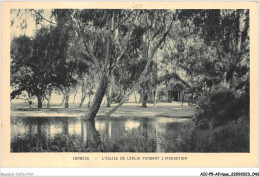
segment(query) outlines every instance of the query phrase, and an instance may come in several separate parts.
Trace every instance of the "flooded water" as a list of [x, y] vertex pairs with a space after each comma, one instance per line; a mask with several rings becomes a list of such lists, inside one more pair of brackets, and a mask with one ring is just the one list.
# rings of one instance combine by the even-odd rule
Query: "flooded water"
[[185, 119], [159, 118], [155, 119], [147, 118], [133, 118], [129, 119], [125, 118], [109, 119], [98, 119], [95, 121], [89, 121], [78, 118], [64, 118], [59, 117], [55, 118], [42, 117], [11, 117], [11, 152], [178, 152], [182, 145], [182, 140], [183, 134], [191, 131], [192, 124], [190, 119]]

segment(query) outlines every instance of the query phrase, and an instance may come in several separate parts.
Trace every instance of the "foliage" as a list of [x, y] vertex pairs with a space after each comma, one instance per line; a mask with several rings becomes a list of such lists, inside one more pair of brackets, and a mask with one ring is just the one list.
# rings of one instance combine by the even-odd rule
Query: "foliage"
[[[249, 10], [182, 10], [179, 16], [185, 27], [190, 25], [192, 34], [188, 37], [196, 36], [205, 41], [201, 44], [191, 42], [193, 48], [198, 48], [197, 52], [188, 51], [184, 52], [190, 56], [195, 54], [197, 56], [198, 66], [194, 68], [200, 68], [199, 73], [202, 78], [211, 80], [214, 84], [218, 84], [222, 82], [230, 82], [230, 87], [235, 88], [241, 80], [246, 79], [246, 74], [248, 73], [249, 69], [248, 65], [249, 61], [249, 37], [248, 33], [249, 27]], [[190, 66], [185, 70], [193, 70]], [[190, 71], [195, 74], [197, 71]], [[187, 60], [182, 60], [186, 63], [187, 63]], [[237, 76], [240, 75], [240, 80]], [[245, 78], [241, 79], [242, 75]]]
[[[112, 114], [116, 109], [126, 101], [133, 92], [137, 90], [140, 84], [144, 79], [154, 56], [158, 48], [164, 43], [172, 25], [174, 13], [168, 10], [120, 10], [86, 9], [82, 10], [68, 9], [54, 9], [53, 14], [59, 26], [69, 26], [72, 31], [75, 35], [74, 45], [86, 57], [82, 58], [84, 62], [89, 62], [95, 67], [97, 75], [101, 78], [98, 85], [89, 114], [87, 115], [88, 119], [94, 119], [99, 109], [102, 100], [106, 92], [105, 91], [110, 84], [108, 83], [111, 79], [112, 75], [121, 76], [115, 73], [125, 72], [118, 80], [122, 79], [121, 84], [125, 87], [130, 88], [130, 90], [126, 96], [121, 101], [119, 105], [108, 112], [108, 115]], [[133, 64], [135, 65], [142, 61], [146, 61], [143, 69], [139, 76], [134, 79], [137, 81], [132, 81], [133, 77], [121, 69]], [[124, 76], [130, 79], [126, 82], [124, 82]]]
[[[39, 49], [31, 51], [23, 48], [12, 57], [18, 57], [17, 53], [25, 52], [19, 58], [32, 58], [37, 61], [35, 65], [39, 64], [44, 67], [33, 69], [24, 64], [22, 71], [15, 71], [11, 68], [13, 77], [12, 81], [14, 87], [17, 87], [12, 94], [12, 98], [21, 93], [25, 89], [29, 95], [42, 95], [49, 89], [58, 88], [62, 90], [68, 90], [75, 85], [74, 79], [83, 81], [77, 83], [83, 85], [82, 90], [85, 94], [86, 86], [90, 86], [92, 90], [100, 90], [95, 93], [91, 110], [93, 114], [86, 116], [92, 119], [97, 113], [108, 86], [112, 76], [115, 76], [115, 81], [120, 91], [119, 95], [112, 90], [113, 99], [120, 97], [118, 107], [128, 100], [130, 95], [138, 89], [149, 90], [157, 85], [157, 73], [178, 75], [180, 79], [185, 80], [191, 88], [189, 92], [193, 97], [197, 97], [203, 92], [211, 94], [212, 88], [218, 84], [223, 85], [234, 90], [236, 97], [230, 106], [234, 104], [238, 107], [242, 105], [248, 105], [249, 99], [249, 11], [240, 9], [236, 10], [216, 9], [178, 10], [174, 11], [164, 10], [150, 10], [142, 9], [138, 10], [120, 9], [51, 9], [52, 17], [55, 23], [49, 21], [53, 26], [47, 29], [37, 29], [35, 39], [21, 39], [20, 43], [24, 43]], [[205, 110], [216, 111], [223, 111], [217, 106], [221, 105], [221, 100], [215, 101], [211, 95], [213, 103], [209, 106], [200, 102], [201, 113], [197, 112], [197, 117], [204, 117]], [[40, 73], [32, 83], [42, 79], [44, 83], [28, 87], [15, 82], [16, 75], [30, 84], [36, 70]], [[41, 17], [45, 10], [30, 10], [38, 24], [48, 20]], [[234, 97], [225, 93], [219, 94], [223, 100]], [[219, 123], [210, 121], [215, 126], [227, 119], [223, 118]], [[249, 107], [243, 106], [243, 112], [248, 112]], [[40, 88], [34, 94], [31, 87]], [[87, 77], [95, 72], [95, 79]], [[95, 84], [81, 84], [87, 80]], [[166, 96], [160, 91], [161, 97]], [[113, 113], [114, 107], [108, 114]], [[200, 120], [207, 121], [206, 117]], [[230, 117], [223, 112], [224, 116]]]
[[[172, 132], [168, 132], [164, 137], [162, 144], [163, 144], [166, 152], [249, 152], [249, 144], [250, 140], [249, 133], [249, 120], [247, 115], [238, 119], [212, 129], [203, 130], [189, 123], [183, 123], [179, 125], [179, 129], [178, 134]], [[169, 139], [172, 139], [172, 141], [165, 141]]]
[[75, 83], [75, 82], [72, 76], [72, 62], [68, 61], [66, 57], [67, 45], [68, 41], [68, 32], [63, 28], [61, 29], [57, 27], [51, 27], [50, 29], [46, 28], [42, 28], [37, 31], [36, 36], [32, 39], [26, 36], [21, 36], [13, 39], [11, 46], [11, 86], [15, 89], [11, 94], [11, 100], [22, 93], [19, 91], [27, 91], [31, 96], [36, 96], [42, 101], [47, 90], [51, 90], [54, 88], [60, 88], [64, 86], [69, 86]]
[[167, 92], [166, 88], [161, 88], [163, 89], [158, 90], [158, 101], [161, 102], [167, 102], [168, 98], [167, 96]]
[[183, 148], [188, 152], [192, 149], [188, 149], [191, 148], [196, 152], [249, 152], [249, 121], [248, 117], [242, 117], [238, 119], [230, 122], [226, 124], [215, 128], [211, 130], [204, 130], [196, 129], [192, 132], [192, 136], [188, 139], [186, 141], [188, 145], [188, 148], [183, 145]]
[[232, 120], [238, 119], [242, 114], [248, 114], [248, 108], [244, 106], [249, 104], [249, 103], [245, 96], [239, 97], [235, 95], [234, 91], [232, 91], [223, 87], [216, 87], [213, 92], [209, 94], [205, 94], [200, 97], [197, 103], [198, 105], [194, 116], [196, 123], [196, 124], [199, 128], [204, 129], [213, 128], [227, 123]]

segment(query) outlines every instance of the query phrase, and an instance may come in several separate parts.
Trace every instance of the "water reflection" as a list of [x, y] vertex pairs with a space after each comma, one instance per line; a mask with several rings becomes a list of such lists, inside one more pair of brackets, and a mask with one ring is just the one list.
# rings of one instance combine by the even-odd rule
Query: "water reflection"
[[99, 119], [95, 121], [89, 121], [78, 118], [36, 118], [30, 117], [26, 118], [22, 117], [11, 117], [11, 152], [175, 152], [176, 143], [180, 138], [182, 133], [190, 129], [182, 126], [183, 122], [189, 122], [189, 119], [151, 119], [147, 118], [123, 119]]

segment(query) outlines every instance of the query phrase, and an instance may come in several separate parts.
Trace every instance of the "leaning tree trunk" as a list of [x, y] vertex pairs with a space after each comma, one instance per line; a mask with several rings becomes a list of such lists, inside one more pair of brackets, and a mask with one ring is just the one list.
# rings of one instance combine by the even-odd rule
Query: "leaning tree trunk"
[[68, 108], [69, 106], [69, 93], [67, 93], [65, 97], [65, 108]]
[[99, 109], [102, 102], [102, 100], [105, 94], [108, 83], [108, 79], [106, 75], [104, 74], [102, 74], [99, 85], [96, 92], [95, 91], [95, 95], [91, 105], [88, 112], [86, 116], [86, 119], [90, 120], [94, 120]]
[[42, 108], [42, 97], [41, 96], [37, 96], [38, 106], [38, 108]]

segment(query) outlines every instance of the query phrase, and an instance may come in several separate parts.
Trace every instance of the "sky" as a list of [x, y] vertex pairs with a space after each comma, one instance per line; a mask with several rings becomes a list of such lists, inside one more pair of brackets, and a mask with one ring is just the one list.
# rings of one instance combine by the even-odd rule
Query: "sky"
[[[15, 9], [11, 11], [11, 22], [13, 22], [13, 25], [11, 25], [11, 38], [20, 36], [21, 35], [33, 36], [35, 32], [36, 29], [41, 27], [41, 25], [44, 26], [50, 25], [49, 22], [44, 21], [39, 25], [36, 26], [36, 21], [34, 17], [36, 13], [32, 11], [29, 11], [29, 9]], [[43, 17], [47, 19], [51, 19], [51, 9], [44, 9], [44, 11], [42, 14]]]

